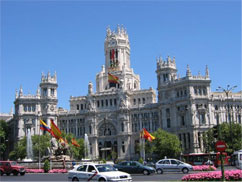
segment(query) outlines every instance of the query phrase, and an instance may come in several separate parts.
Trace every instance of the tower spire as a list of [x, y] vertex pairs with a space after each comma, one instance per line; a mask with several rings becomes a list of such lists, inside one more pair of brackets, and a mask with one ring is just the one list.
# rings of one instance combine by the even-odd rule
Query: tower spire
[[190, 65], [187, 65], [187, 69], [186, 74], [187, 77], [191, 77], [191, 72], [189, 66]]
[[209, 78], [209, 72], [208, 65], [206, 65], [205, 76], [207, 78]]

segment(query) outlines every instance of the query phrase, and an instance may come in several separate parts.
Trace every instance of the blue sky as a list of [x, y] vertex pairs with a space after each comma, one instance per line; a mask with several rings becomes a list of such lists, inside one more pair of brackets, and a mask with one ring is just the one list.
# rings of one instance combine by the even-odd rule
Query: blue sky
[[156, 57], [161, 56], [165, 59], [168, 55], [176, 57], [177, 70], [181, 76], [185, 76], [187, 63], [193, 75], [197, 75], [199, 71], [204, 75], [206, 65], [208, 65], [212, 82], [211, 86], [212, 92], [219, 86], [226, 87], [227, 84], [239, 86], [235, 91], [241, 90], [241, 4], [240, 0], [223, 1], [130, 1], [74, 1], [1, 1], [1, 45], [0, 112], [9, 112], [14, 105], [15, 91], [22, 85], [24, 94], [35, 94], [40, 82], [41, 72], [47, 74], [48, 70], [53, 74], [56, 70], [58, 81], [58, 106], [69, 109], [69, 96], [82, 96], [87, 95], [87, 89], [89, 81], [95, 82], [95, 77], [104, 63], [104, 41], [108, 24], [112, 30], [119, 24], [123, 24], [129, 35], [131, 50], [131, 66], [136, 74], [140, 75], [142, 88], [157, 88], [156, 69]]

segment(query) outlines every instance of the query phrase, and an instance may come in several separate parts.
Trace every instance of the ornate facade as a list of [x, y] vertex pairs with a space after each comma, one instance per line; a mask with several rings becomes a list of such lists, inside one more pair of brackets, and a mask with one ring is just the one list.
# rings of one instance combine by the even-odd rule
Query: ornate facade
[[[241, 92], [226, 94], [222, 92], [211, 92], [210, 84], [211, 84], [208, 67], [206, 65], [204, 77], [200, 74], [194, 76], [187, 65], [186, 76], [181, 78], [178, 76], [175, 59], [168, 57], [165, 61], [161, 58], [157, 59], [157, 83], [158, 101], [156, 101], [156, 92], [153, 88], [145, 89], [140, 89], [140, 79], [139, 75], [135, 74], [130, 65], [130, 48], [128, 35], [126, 31], [123, 27], [118, 27], [116, 31], [111, 31], [109, 27], [106, 32], [106, 37], [104, 45], [105, 57], [105, 64], [96, 76], [96, 91], [93, 90], [93, 83], [88, 83], [88, 93], [86, 96], [70, 97], [70, 110], [66, 110], [61, 108], [57, 109], [57, 82], [56, 75], [50, 76], [49, 72], [46, 77], [42, 75], [40, 86], [35, 96], [28, 95], [24, 96], [21, 88], [16, 94], [14, 119], [10, 122], [13, 127], [12, 134], [14, 141], [26, 135], [26, 129], [31, 128], [32, 134], [43, 134], [39, 130], [38, 121], [40, 117], [49, 124], [50, 117], [54, 119], [60, 129], [68, 133], [73, 133], [77, 138], [84, 137], [85, 132], [88, 135], [90, 143], [90, 151], [93, 159], [100, 158], [108, 158], [113, 152], [117, 153], [119, 159], [137, 159], [139, 156], [139, 134], [142, 128], [146, 128], [149, 132], [153, 132], [160, 128], [177, 135], [181, 142], [184, 153], [197, 152], [203, 152], [202, 135], [206, 130], [222, 122], [227, 122], [232, 121], [241, 123]], [[117, 79], [111, 82], [109, 78], [109, 73]]]

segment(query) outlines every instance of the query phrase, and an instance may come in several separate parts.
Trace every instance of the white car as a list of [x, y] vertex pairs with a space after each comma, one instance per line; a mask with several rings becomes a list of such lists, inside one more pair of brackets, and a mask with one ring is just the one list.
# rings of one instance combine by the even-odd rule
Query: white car
[[74, 169], [70, 170], [68, 173], [68, 180], [71, 181], [104, 181], [127, 182], [131, 182], [132, 180], [130, 174], [124, 172], [118, 171], [112, 165], [106, 164], [100, 164], [89, 163], [85, 164], [82, 164], [74, 167]]
[[156, 166], [156, 171], [158, 174], [162, 174], [164, 172], [179, 172], [188, 173], [188, 172], [193, 170], [193, 169], [192, 165], [182, 162], [176, 159], [162, 159], [164, 160], [160, 160], [155, 164]]

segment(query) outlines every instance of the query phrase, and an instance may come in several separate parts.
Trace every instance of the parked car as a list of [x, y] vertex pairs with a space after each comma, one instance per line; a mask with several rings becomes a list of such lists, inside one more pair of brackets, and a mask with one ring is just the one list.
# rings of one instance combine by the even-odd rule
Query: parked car
[[143, 173], [144, 175], [148, 175], [154, 173], [155, 173], [155, 168], [149, 166], [143, 165], [140, 163], [136, 161], [125, 161], [114, 165], [114, 167], [121, 171], [127, 172], [130, 173]]
[[192, 165], [185, 163], [176, 159], [161, 159], [163, 160], [159, 160], [156, 164], [156, 171], [158, 174], [162, 174], [164, 172], [172, 172], [170, 171], [175, 172], [173, 171], [177, 172], [180, 172], [187, 173], [191, 170], [193, 169]]
[[4, 173], [5, 174], [9, 176], [12, 172], [13, 174], [14, 175], [19, 175], [17, 174], [24, 175], [25, 175], [25, 169], [24, 167], [19, 165], [16, 161], [0, 161], [0, 171], [1, 177]]
[[106, 164], [85, 163], [74, 167], [74, 169], [70, 170], [68, 173], [68, 180], [71, 181], [118, 181], [123, 182], [121, 181], [130, 182], [132, 181], [130, 174], [116, 170], [112, 165]]

